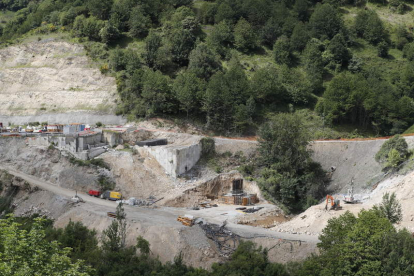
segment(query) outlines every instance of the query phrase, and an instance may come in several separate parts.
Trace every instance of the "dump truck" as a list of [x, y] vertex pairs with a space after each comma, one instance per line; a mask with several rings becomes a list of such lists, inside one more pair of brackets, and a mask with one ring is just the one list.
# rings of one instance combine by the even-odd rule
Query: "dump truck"
[[99, 197], [101, 194], [101, 192], [97, 190], [89, 190], [88, 194], [90, 195], [88, 196], [92, 196]]
[[112, 191], [107, 191], [101, 194], [101, 196], [102, 199], [107, 199], [115, 201], [117, 200], [121, 200], [122, 196], [121, 193]]

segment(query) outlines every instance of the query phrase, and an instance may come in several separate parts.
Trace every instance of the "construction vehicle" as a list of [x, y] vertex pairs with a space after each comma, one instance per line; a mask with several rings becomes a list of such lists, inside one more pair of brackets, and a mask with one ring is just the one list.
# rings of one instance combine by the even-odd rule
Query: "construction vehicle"
[[330, 195], [327, 195], [326, 199], [326, 203], [325, 210], [328, 210], [328, 205], [330, 205], [329, 210], [338, 210], [342, 208], [340, 205], [340, 200], [338, 199], [333, 199], [335, 198]]
[[352, 178], [351, 181], [351, 187], [348, 191], [347, 195], [344, 196], [344, 202], [348, 204], [352, 204], [356, 202], [355, 201], [353, 194], [353, 188], [354, 178]]
[[77, 195], [77, 191], [74, 192], [76, 192], [75, 196], [72, 197], [71, 200], [76, 203], [81, 203], [85, 202], [82, 198]]
[[115, 201], [117, 200], [121, 200], [122, 196], [121, 193], [112, 191], [107, 191], [101, 194], [101, 196], [102, 199], [107, 199]]
[[190, 215], [186, 215], [182, 216], [178, 216], [177, 221], [181, 222], [183, 225], [188, 226], [190, 227], [194, 225], [194, 217]]
[[88, 196], [92, 196], [99, 197], [101, 195], [100, 191], [96, 190], [89, 190], [88, 194], [90, 195]]

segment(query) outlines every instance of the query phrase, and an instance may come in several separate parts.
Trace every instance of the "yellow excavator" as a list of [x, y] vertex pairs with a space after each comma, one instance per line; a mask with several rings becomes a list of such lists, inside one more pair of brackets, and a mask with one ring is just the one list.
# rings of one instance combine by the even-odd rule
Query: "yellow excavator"
[[329, 195], [327, 195], [326, 199], [326, 203], [325, 210], [328, 210], [328, 205], [329, 207], [330, 205], [329, 210], [337, 210], [342, 209], [342, 208], [340, 204], [340, 200], [338, 199], [334, 199], [333, 196]]

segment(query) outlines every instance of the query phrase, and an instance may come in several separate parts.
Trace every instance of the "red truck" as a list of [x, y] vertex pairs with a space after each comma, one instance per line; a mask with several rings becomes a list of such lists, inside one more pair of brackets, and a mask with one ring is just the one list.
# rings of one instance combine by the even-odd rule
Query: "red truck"
[[88, 194], [91, 196], [99, 197], [101, 195], [100, 191], [94, 190], [89, 190]]

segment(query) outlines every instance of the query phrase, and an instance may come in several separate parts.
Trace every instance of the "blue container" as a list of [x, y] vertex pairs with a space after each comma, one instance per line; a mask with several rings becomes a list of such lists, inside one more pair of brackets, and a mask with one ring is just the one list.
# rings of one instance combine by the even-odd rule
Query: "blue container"
[[85, 129], [85, 125], [81, 124], [80, 127], [80, 131], [84, 131]]

